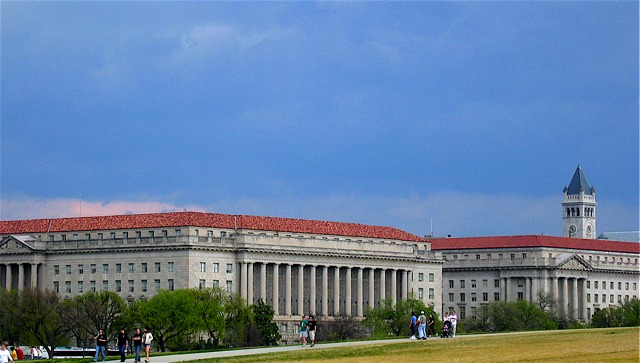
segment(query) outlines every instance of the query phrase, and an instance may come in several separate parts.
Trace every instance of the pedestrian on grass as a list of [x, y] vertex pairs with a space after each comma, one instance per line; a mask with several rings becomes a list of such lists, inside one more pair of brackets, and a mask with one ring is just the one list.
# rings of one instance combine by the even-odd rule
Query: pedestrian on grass
[[126, 353], [128, 346], [128, 339], [129, 339], [124, 328], [122, 328], [118, 334], [117, 341], [118, 348], [120, 355], [120, 362], [125, 362], [126, 358]]
[[136, 363], [140, 363], [140, 352], [142, 348], [142, 334], [139, 328], [136, 328], [136, 329], [132, 337], [133, 344], [135, 357], [134, 358], [134, 362]]
[[304, 348], [305, 345], [306, 347], [306, 341], [308, 334], [307, 329], [309, 321], [306, 319], [305, 315], [302, 315], [302, 319], [299, 325], [300, 331], [299, 336], [300, 334], [300, 340]]
[[100, 355], [102, 355], [102, 361], [105, 362], [106, 360], [106, 353], [107, 337], [104, 333], [103, 329], [99, 329], [99, 332], [94, 336], [94, 340], [96, 340], [96, 350], [93, 362], [97, 362]]
[[416, 330], [417, 318], [415, 312], [412, 312], [412, 315], [410, 321], [410, 325], [411, 335], [410, 339], [415, 340], [416, 340]]
[[150, 359], [150, 350], [153, 339], [153, 336], [151, 332], [149, 327], [145, 327], [143, 336], [142, 337], [142, 343], [144, 346], [145, 351], [146, 355], [145, 362], [149, 363]]
[[315, 344], [316, 330], [317, 324], [316, 326], [316, 321], [313, 315], [311, 315], [310, 314], [307, 328], [308, 332], [309, 339], [311, 343], [312, 348]]

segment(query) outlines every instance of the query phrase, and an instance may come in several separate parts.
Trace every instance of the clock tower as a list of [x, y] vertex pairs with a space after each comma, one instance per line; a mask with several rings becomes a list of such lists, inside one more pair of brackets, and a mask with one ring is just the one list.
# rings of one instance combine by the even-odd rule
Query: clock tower
[[595, 188], [590, 186], [580, 166], [578, 166], [574, 174], [568, 187], [565, 186], [563, 192], [564, 196], [562, 204], [563, 210], [563, 236], [568, 237], [588, 239], [596, 239], [596, 193]]

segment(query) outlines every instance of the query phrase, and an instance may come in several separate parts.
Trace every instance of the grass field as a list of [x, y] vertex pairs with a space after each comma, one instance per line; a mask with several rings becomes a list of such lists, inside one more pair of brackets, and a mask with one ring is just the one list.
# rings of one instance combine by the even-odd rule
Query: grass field
[[466, 336], [453, 339], [437, 339], [425, 341], [410, 341], [372, 346], [350, 347], [319, 349], [306, 347], [294, 352], [278, 353], [219, 359], [201, 360], [197, 363], [230, 362], [348, 362], [400, 362], [404, 363], [425, 362], [568, 362], [640, 362], [640, 352], [639, 327], [629, 328], [571, 330]]

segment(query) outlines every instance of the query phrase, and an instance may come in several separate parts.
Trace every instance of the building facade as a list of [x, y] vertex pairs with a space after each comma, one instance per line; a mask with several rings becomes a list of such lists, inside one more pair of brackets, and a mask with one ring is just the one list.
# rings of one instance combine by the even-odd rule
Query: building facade
[[419, 237], [394, 228], [347, 223], [189, 212], [13, 221], [0, 222], [0, 286], [6, 289], [41, 288], [52, 289], [64, 297], [71, 297], [89, 291], [112, 290], [128, 301], [152, 296], [161, 289], [220, 287], [241, 295], [250, 304], [260, 299], [273, 306], [283, 334], [290, 339], [295, 333], [299, 316], [311, 314], [327, 319], [342, 314], [363, 317], [367, 307], [376, 307], [386, 299], [406, 299], [411, 293], [431, 307], [441, 307], [442, 257], [430, 250], [430, 244]]

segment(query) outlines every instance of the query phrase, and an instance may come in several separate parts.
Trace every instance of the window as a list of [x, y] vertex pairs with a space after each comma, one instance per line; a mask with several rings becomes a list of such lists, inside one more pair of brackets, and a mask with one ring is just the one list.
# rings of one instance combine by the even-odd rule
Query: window
[[78, 291], [79, 293], [83, 293], [84, 291], [84, 286], [83, 281], [78, 281]]
[[500, 301], [500, 294], [497, 292], [495, 292], [494, 295], [494, 301]]
[[454, 300], [454, 293], [449, 293], [448, 296], [450, 302], [453, 302]]
[[424, 273], [419, 273], [418, 276], [418, 280], [419, 282], [423, 282], [424, 280]]
[[109, 264], [103, 264], [103, 273], [106, 274], [109, 272]]
[[156, 292], [160, 290], [161, 286], [160, 284], [160, 280], [159, 279], [155, 279], [154, 281], [155, 289]]
[[495, 288], [499, 288], [500, 286], [500, 280], [498, 279], [494, 279], [494, 286]]
[[487, 254], [487, 259], [491, 259], [492, 257], [492, 255], [491, 254]]
[[137, 240], [138, 238], [138, 241], [141, 237], [141, 233], [142, 235], [141, 231], [136, 231], [135, 234]]
[[126, 240], [128, 239], [128, 232], [123, 232], [123, 239]]
[[594, 294], [594, 303], [598, 303], [598, 294]]
[[147, 280], [141, 280], [141, 286], [142, 292], [146, 292], [148, 291], [148, 287]]
[[71, 274], [72, 272], [72, 270], [71, 265], [66, 265], [66, 272], [67, 274]]
[[502, 259], [503, 258], [503, 254], [499, 254], [498, 257], [498, 259]]
[[524, 299], [524, 293], [522, 292], [518, 292], [517, 295], [518, 296], [517, 299], [520, 300]]
[[483, 282], [483, 288], [488, 288], [488, 280], [484, 279]]
[[110, 234], [110, 238], [113, 239], [117, 238], [116, 237], [116, 233], [115, 232], [111, 232]]
[[513, 253], [511, 253], [510, 256], [511, 259], [515, 259], [515, 254]]
[[481, 295], [483, 295], [482, 300], [484, 302], [488, 302], [488, 293], [485, 292]]
[[96, 264], [91, 264], [90, 266], [90, 270], [92, 274], [95, 274], [97, 270]]
[[527, 258], [527, 254], [526, 253], [522, 253], [522, 258], [525, 259]]
[[161, 272], [161, 264], [158, 262], [156, 262], [155, 265], [155, 272]]
[[84, 272], [84, 266], [83, 264], [79, 264], [78, 267], [78, 272], [79, 274], [83, 274]]
[[610, 289], [613, 290], [614, 288], [614, 282], [610, 282]]
[[612, 295], [614, 294], [610, 295], [610, 303], [614, 303], [614, 295]]
[[461, 320], [465, 319], [466, 315], [466, 310], [464, 306], [460, 306], [459, 309], [459, 314], [458, 318]]
[[128, 290], [129, 292], [133, 292], [135, 291], [134, 280], [128, 280]]
[[226, 267], [226, 273], [232, 273], [233, 271], [233, 264], [227, 264]]
[[474, 319], [476, 318], [477, 308], [475, 307], [471, 307], [471, 318]]
[[213, 280], [213, 288], [219, 288], [220, 284], [219, 285], [219, 280]]
[[148, 237], [152, 239], [154, 238], [154, 231], [149, 231], [148, 233]]
[[471, 301], [473, 302], [477, 301], [477, 298], [476, 293], [471, 293]]
[[120, 263], [116, 263], [116, 273], [121, 273], [122, 270], [121, 265]]
[[122, 287], [121, 280], [116, 280], [115, 282], [115, 286], [116, 292], [120, 292], [122, 291]]
[[419, 288], [418, 291], [418, 298], [422, 300], [424, 297], [424, 290], [423, 288]]
[[103, 233], [98, 233], [98, 239], [101, 240], [103, 239]]
[[134, 273], [135, 271], [135, 264], [133, 263], [129, 263], [128, 266], [128, 272], [130, 273]]
[[207, 237], [213, 237], [213, 232], [212, 230], [208, 230], [207, 233]]
[[587, 280], [586, 285], [587, 288], [590, 288], [590, 284], [591, 285], [589, 280]]
[[201, 289], [201, 290], [205, 288], [205, 280], [203, 279], [199, 279], [199, 289]]
[[599, 283], [598, 285], [598, 281], [594, 281], [594, 289], [598, 289]]
[[59, 265], [54, 265], [54, 273], [55, 275], [59, 275], [60, 273], [60, 269]]
[[454, 288], [454, 280], [449, 280], [449, 288]]
[[168, 288], [170, 291], [174, 291], [174, 281], [173, 279], [169, 279], [168, 282]]
[[460, 280], [460, 288], [465, 288], [465, 280]]
[[66, 293], [71, 293], [71, 281], [66, 281], [65, 284], [65, 289]]
[[206, 262], [200, 262], [199, 266], [199, 271], [202, 273], [206, 272]]
[[480, 260], [480, 255], [478, 254], [476, 254], [476, 260]]
[[90, 281], [90, 291], [92, 292], [96, 292], [96, 281]]
[[433, 288], [429, 288], [429, 299], [434, 299], [435, 293], [434, 289]]
[[168, 262], [168, 272], [174, 272], [174, 262]]
[[476, 280], [471, 280], [471, 288], [476, 288]]
[[625, 284], [625, 290], [629, 290], [629, 284], [627, 281]]
[[633, 285], [633, 289], [634, 291], [637, 290], [637, 283], [634, 282]]
[[176, 237], [180, 237], [181, 235], [181, 230], [177, 229], [179, 230], [175, 230], [175, 233]]
[[108, 291], [108, 280], [103, 280], [102, 283], [102, 291]]
[[428, 280], [429, 278], [429, 282], [434, 282], [434, 273], [429, 273]]
[[215, 273], [219, 273], [219, 263], [213, 263], [213, 272]]
[[605, 289], [607, 288], [607, 285], [605, 281], [602, 281], [602, 288]]
[[618, 295], [618, 297], [617, 302], [619, 303], [623, 302], [622, 301], [621, 295]]
[[234, 292], [233, 291], [233, 286], [232, 281], [226, 281], [226, 291], [230, 293]]
[[460, 302], [465, 302], [465, 293], [460, 293]]
[[143, 273], [147, 273], [148, 270], [147, 263], [142, 263], [141, 266], [141, 272]]
[[55, 281], [53, 282], [54, 286], [53, 290], [57, 293], [61, 292], [58, 290], [60, 290], [59, 287], [59, 282], [57, 281]]
[[618, 282], [618, 290], [622, 290], [622, 282]]

